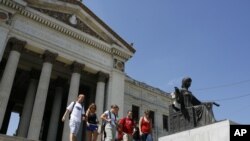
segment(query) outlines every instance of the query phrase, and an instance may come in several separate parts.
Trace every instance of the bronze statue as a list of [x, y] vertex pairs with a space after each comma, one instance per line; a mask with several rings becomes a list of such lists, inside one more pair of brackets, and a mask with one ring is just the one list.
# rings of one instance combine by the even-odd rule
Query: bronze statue
[[[192, 80], [190, 77], [185, 77], [184, 79], [183, 77], [181, 89], [175, 87], [174, 98], [175, 102], [179, 103], [180, 105], [180, 110], [175, 110], [179, 108], [178, 107], [174, 107], [174, 103], [170, 109], [170, 115], [171, 113], [173, 114], [169, 116], [172, 121], [177, 122], [184, 123], [182, 126], [181, 123], [179, 128], [182, 130], [184, 129], [188, 129], [213, 123], [215, 122], [215, 119], [213, 114], [212, 107], [213, 104], [217, 106], [220, 106], [214, 102], [202, 102], [197, 99], [192, 93], [193, 92], [189, 91], [189, 87], [191, 86]], [[180, 121], [177, 120], [182, 118], [173, 119], [178, 115], [183, 116], [186, 122]], [[172, 128], [174, 132], [175, 131], [177, 127], [173, 127], [176, 125], [172, 124], [170, 124], [174, 126], [169, 128]], [[179, 114], [177, 113], [181, 113], [181, 115]]]
[[190, 107], [197, 105], [199, 105], [202, 103], [194, 96], [193, 96], [192, 92], [187, 89], [191, 86], [192, 79], [189, 77], [185, 77], [187, 78], [183, 78], [182, 82], [182, 86], [180, 87], [183, 87], [179, 90], [176, 86], [175, 88], [175, 92], [177, 101], [178, 102], [181, 104], [181, 108], [185, 108]]

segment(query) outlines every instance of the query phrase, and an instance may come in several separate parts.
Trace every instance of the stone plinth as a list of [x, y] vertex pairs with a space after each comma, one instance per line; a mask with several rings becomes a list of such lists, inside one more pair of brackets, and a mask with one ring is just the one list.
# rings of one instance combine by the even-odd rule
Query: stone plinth
[[22, 137], [10, 136], [5, 135], [1, 134], [0, 135], [0, 141], [36, 141], [34, 140], [30, 140]]
[[211, 124], [204, 126], [181, 132], [162, 137], [159, 138], [159, 141], [230, 141], [230, 124], [232, 124], [232, 122], [228, 120], [223, 120], [225, 121], [222, 121]]

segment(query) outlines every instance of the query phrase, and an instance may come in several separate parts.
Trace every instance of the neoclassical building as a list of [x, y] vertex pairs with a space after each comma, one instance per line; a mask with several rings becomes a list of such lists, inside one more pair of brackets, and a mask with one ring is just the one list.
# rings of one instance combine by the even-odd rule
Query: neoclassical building
[[[70, 102], [74, 101], [79, 93], [84, 93], [86, 98], [84, 105], [86, 109], [89, 104], [93, 102], [97, 103], [97, 114], [99, 115], [112, 104], [116, 104], [120, 106], [119, 117], [126, 115], [127, 110], [132, 109], [136, 120], [142, 115], [145, 109], [151, 110], [154, 126], [154, 137], [156, 138], [167, 134], [168, 114], [168, 106], [171, 102], [169, 94], [153, 87], [128, 77], [124, 71], [126, 61], [130, 59], [135, 52], [135, 49], [117, 34], [81, 2], [77, 0], [0, 0], [0, 93], [0, 141], [17, 140], [25, 140], [64, 141], [68, 140], [68, 119], [63, 124], [60, 120], [64, 112], [66, 107]], [[14, 137], [5, 136], [10, 122], [11, 113], [19, 113], [20, 118], [16, 132]], [[78, 140], [85, 140], [84, 136], [80, 136]]]

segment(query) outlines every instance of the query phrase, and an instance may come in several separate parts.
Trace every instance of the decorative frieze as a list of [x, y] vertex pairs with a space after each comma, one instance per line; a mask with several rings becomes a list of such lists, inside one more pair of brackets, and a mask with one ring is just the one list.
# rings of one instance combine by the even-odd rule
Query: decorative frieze
[[[39, 22], [39, 23], [51, 28], [73, 38], [81, 41], [97, 49], [99, 49], [103, 51], [120, 57], [124, 59], [125, 60], [127, 60], [132, 56], [126, 52], [121, 50], [119, 50], [113, 47], [111, 47], [107, 44], [99, 42], [96, 41], [92, 39], [81, 34], [77, 33], [52, 21], [34, 13], [22, 6], [12, 1], [6, 0], [0, 0], [0, 4], [6, 6], [15, 10], [22, 15], [35, 21]], [[86, 27], [86, 25], [78, 19], [80, 24], [77, 24], [80, 26], [77, 28], [84, 28]], [[97, 37], [97, 35], [94, 31], [93, 33], [89, 27], [87, 31], [85, 28], [85, 34], [87, 32], [91, 32], [92, 36], [93, 36], [94, 33]], [[103, 39], [99, 36], [98, 40], [103, 41]], [[64, 18], [68, 17], [66, 13], [64, 17]]]
[[2, 10], [0, 10], [0, 22], [6, 22], [4, 23], [9, 24], [10, 20], [10, 18], [12, 14]]
[[119, 70], [123, 72], [124, 72], [124, 62], [121, 61], [117, 59], [114, 59], [114, 68]]
[[[50, 16], [67, 24], [86, 33], [99, 39], [103, 41], [106, 41], [102, 38], [90, 28], [82, 21], [78, 18], [75, 16], [73, 16], [73, 17], [77, 18], [75, 19], [76, 24], [72, 24], [70, 21], [70, 17], [71, 19], [72, 17], [72, 14], [57, 12], [58, 11], [53, 11], [39, 8], [31, 7], [33, 8], [40, 12]], [[79, 38], [78, 36], [77, 38]]]

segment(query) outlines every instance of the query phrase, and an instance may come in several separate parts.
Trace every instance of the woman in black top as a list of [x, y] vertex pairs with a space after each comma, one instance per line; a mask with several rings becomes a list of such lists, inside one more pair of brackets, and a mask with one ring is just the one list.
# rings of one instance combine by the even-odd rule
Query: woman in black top
[[97, 134], [98, 124], [99, 123], [96, 113], [96, 106], [93, 102], [89, 107], [86, 113], [87, 129], [87, 135], [88, 141], [96, 141], [97, 139], [97, 138], [98, 132]]

